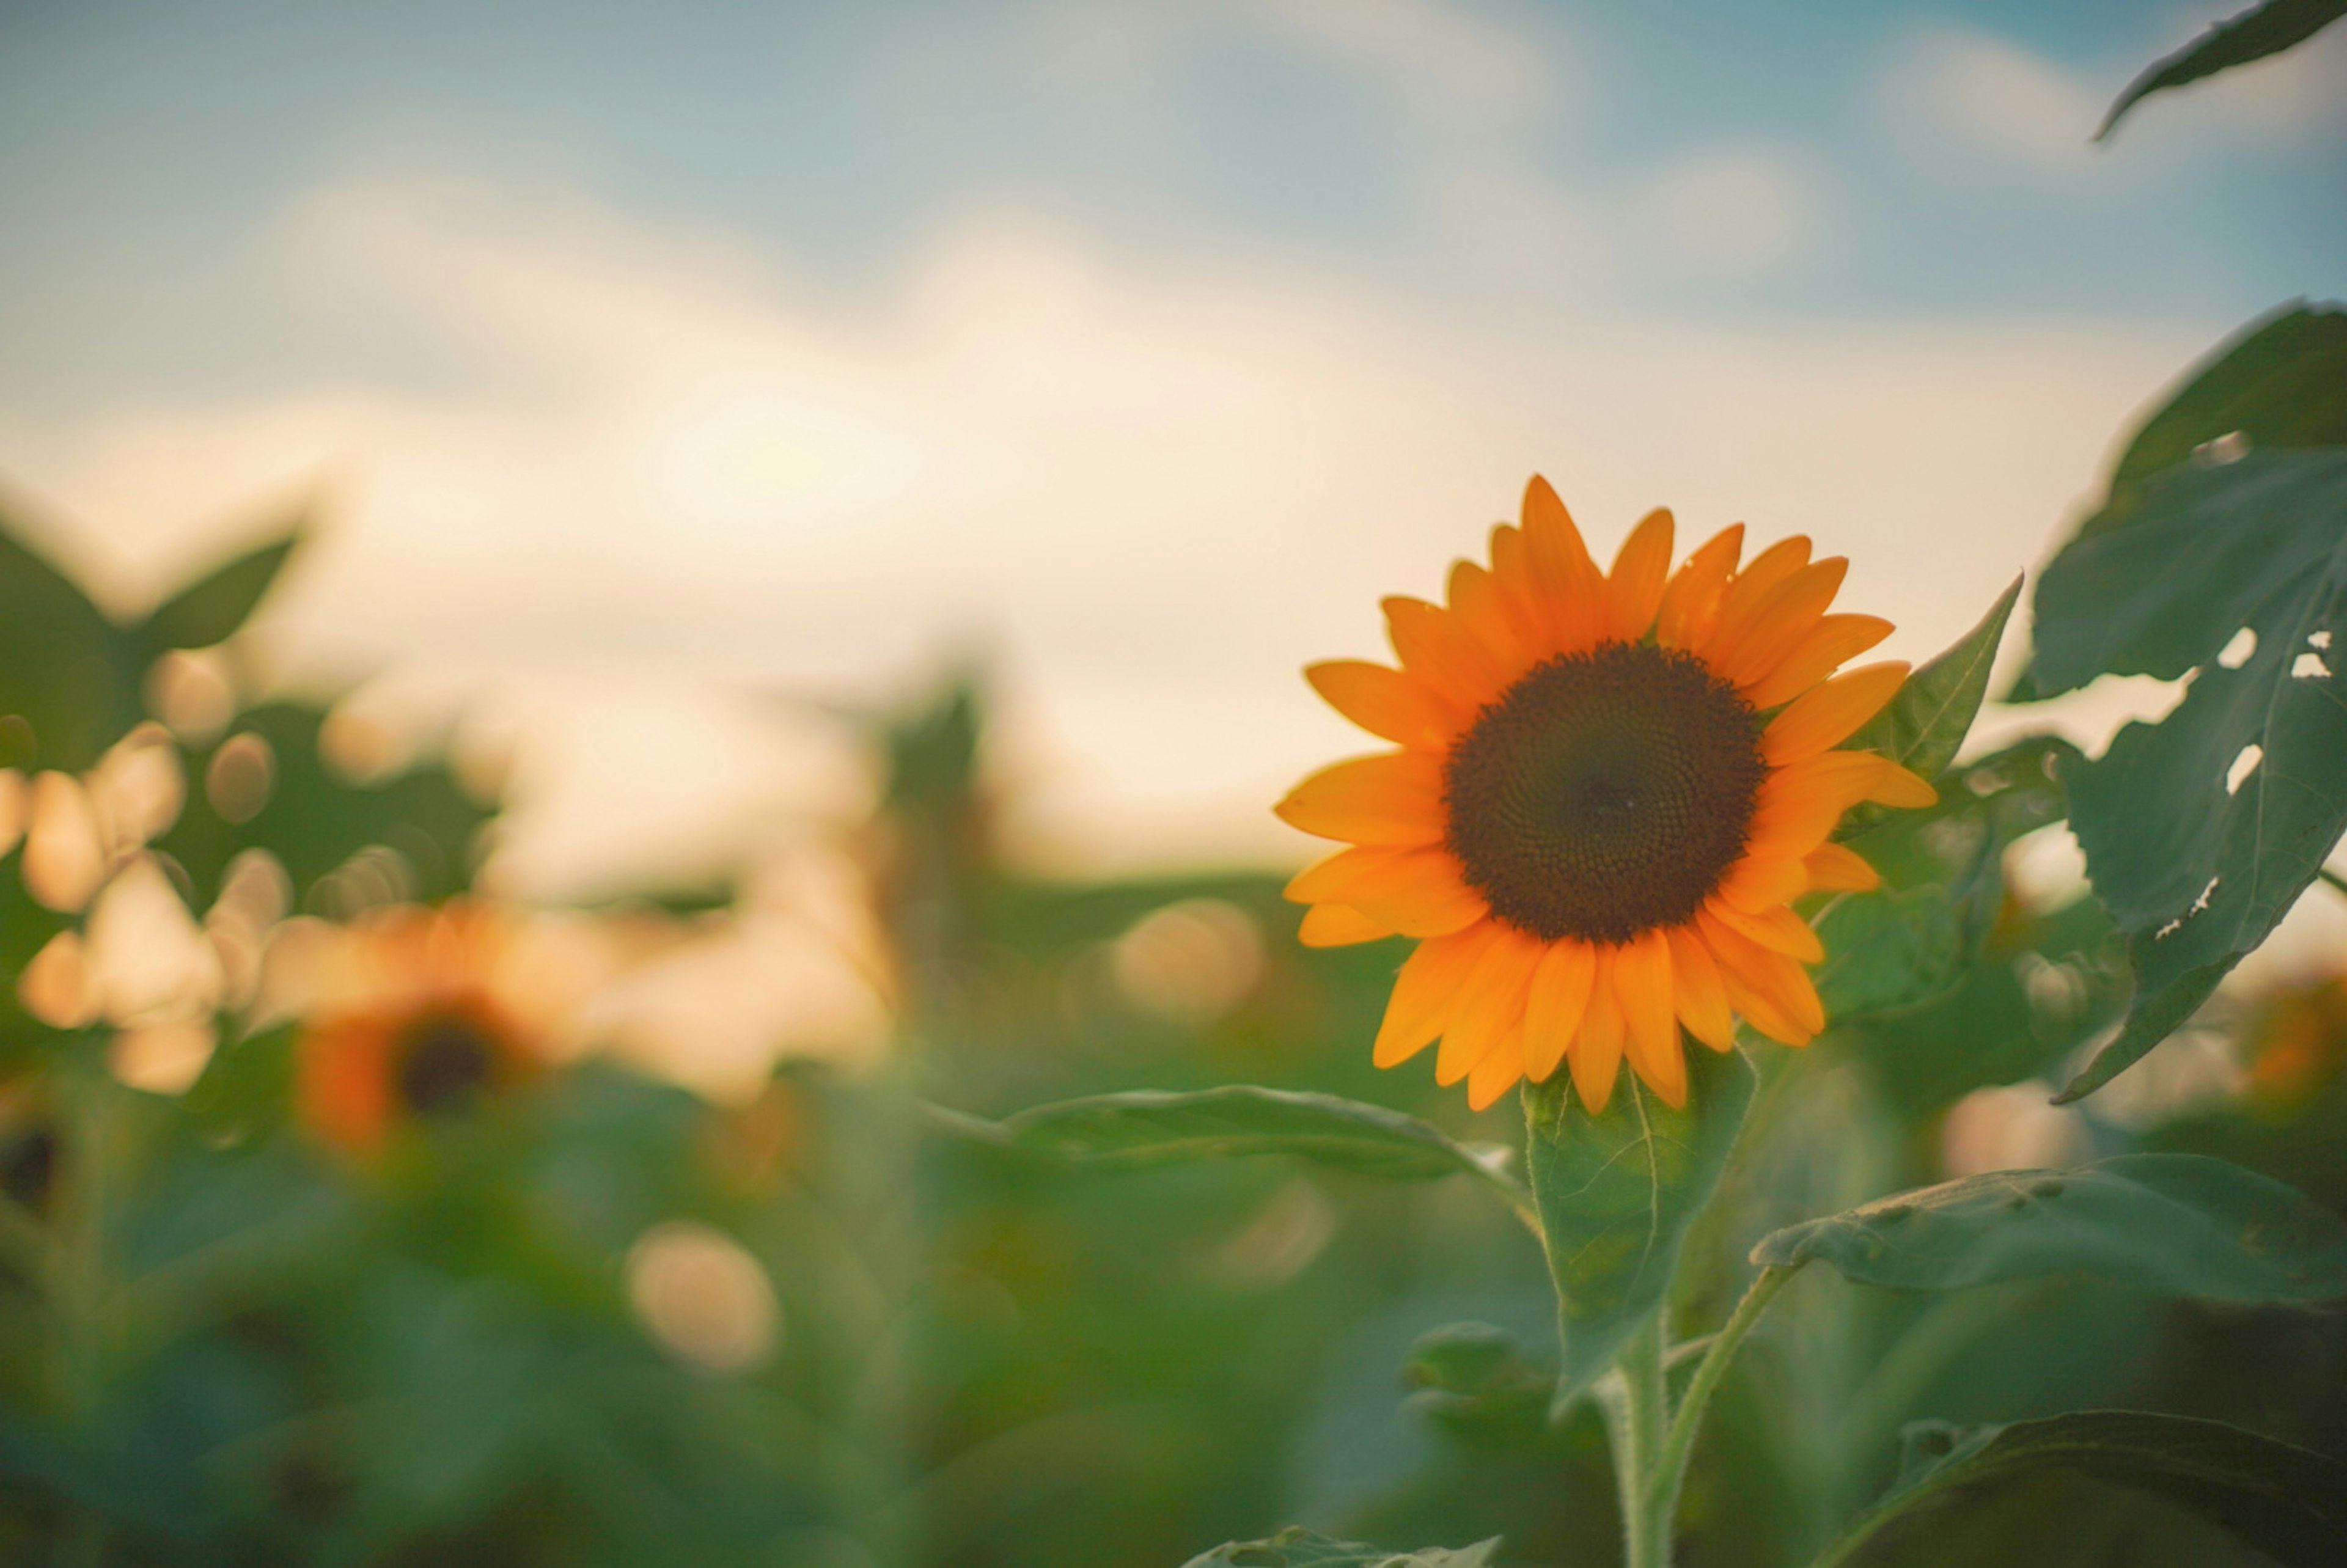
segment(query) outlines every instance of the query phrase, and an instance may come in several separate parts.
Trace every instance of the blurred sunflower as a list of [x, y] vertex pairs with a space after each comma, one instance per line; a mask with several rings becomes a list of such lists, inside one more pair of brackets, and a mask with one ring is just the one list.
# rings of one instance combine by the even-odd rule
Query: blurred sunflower
[[1876, 872], [1829, 835], [1846, 810], [1862, 801], [1920, 807], [1937, 798], [1928, 784], [1884, 757], [1835, 749], [1895, 694], [1908, 668], [1893, 661], [1832, 674], [1892, 630], [1878, 617], [1828, 613], [1848, 563], [1811, 559], [1806, 538], [1781, 540], [1739, 568], [1743, 526], [1717, 534], [1672, 574], [1673, 523], [1667, 511], [1648, 515], [1602, 574], [1553, 489], [1535, 477], [1525, 494], [1522, 526], [1494, 528], [1491, 567], [1455, 563], [1446, 607], [1399, 596], [1382, 603], [1400, 669], [1348, 660], [1311, 666], [1307, 678], [1346, 717], [1401, 749], [1339, 763], [1306, 779], [1275, 808], [1294, 827], [1352, 845], [1296, 876], [1286, 896], [1308, 905], [1301, 938], [1327, 947], [1400, 935], [1422, 939], [1400, 970], [1374, 1050], [1378, 1066], [1398, 1065], [1439, 1038], [1438, 1081], [1468, 1081], [1470, 1104], [1481, 1110], [1522, 1079], [1547, 1081], [1563, 1063], [1592, 1112], [1606, 1105], [1623, 1060], [1669, 1104], [1683, 1105], [1688, 1090], [1680, 1026], [1717, 1050], [1731, 1048], [1736, 1016], [1785, 1045], [1804, 1045], [1825, 1026], [1823, 1008], [1804, 967], [1823, 958], [1819, 939], [1788, 902], [1811, 890], [1871, 888]]
[[538, 1075], [556, 1056], [556, 1021], [517, 979], [515, 957], [520, 932], [517, 917], [480, 905], [459, 902], [437, 908], [400, 906], [376, 911], [299, 956], [307, 999], [295, 1045], [295, 1104], [300, 1120], [314, 1133], [353, 1153], [370, 1153], [382, 1147], [396, 1127], [460, 1112]]

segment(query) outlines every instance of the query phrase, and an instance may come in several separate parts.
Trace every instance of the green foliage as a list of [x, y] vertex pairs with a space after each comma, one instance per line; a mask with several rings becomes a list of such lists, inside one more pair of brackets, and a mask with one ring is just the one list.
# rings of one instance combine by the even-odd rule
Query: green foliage
[[1904, 1193], [1772, 1233], [1753, 1249], [1754, 1264], [1790, 1268], [1821, 1258], [1853, 1281], [1907, 1290], [1938, 1291], [2075, 1271], [2124, 1285], [2179, 1295], [2245, 1302], [2317, 1302], [2347, 1296], [2347, 1224], [2287, 1186], [2222, 1161], [2181, 1154], [2123, 1155], [2072, 1171], [2000, 1171]]
[[37, 765], [71, 772], [87, 770], [143, 716], [142, 684], [156, 657], [168, 650], [208, 646], [231, 636], [264, 596], [300, 538], [300, 525], [169, 596], [149, 617], [126, 625], [108, 619], [77, 584], [25, 542], [21, 527], [0, 513], [0, 715], [20, 716], [31, 728]]
[[1653, 1319], [1667, 1295], [1690, 1226], [1717, 1187], [1753, 1098], [1757, 1075], [1742, 1053], [1697, 1050], [1690, 1061], [1690, 1087], [1685, 1109], [1670, 1108], [1625, 1067], [1605, 1112], [1594, 1117], [1583, 1109], [1564, 1074], [1525, 1090], [1529, 1173], [1559, 1307], [1563, 1344], [1556, 1398], [1561, 1405], [1577, 1397], [1612, 1365], [1624, 1344]]
[[226, 563], [170, 596], [149, 615], [138, 631], [151, 656], [165, 651], [206, 648], [224, 641], [244, 624], [268, 592], [302, 538], [302, 523], [297, 519], [269, 542]]
[[217, 743], [190, 756], [190, 773], [204, 777], [225, 748], [264, 745], [273, 776], [259, 806], [231, 819], [207, 792], [193, 792], [178, 822], [156, 845], [187, 871], [200, 906], [215, 896], [230, 862], [245, 847], [266, 847], [283, 864], [299, 900], [362, 851], [377, 845], [398, 852], [412, 886], [385, 885], [374, 897], [441, 897], [467, 884], [477, 835], [494, 811], [468, 794], [445, 764], [428, 761], [381, 784], [352, 784], [329, 766], [319, 747], [326, 715], [319, 709], [293, 703], [270, 703], [244, 712]]
[[[2050, 696], [2108, 672], [2192, 680], [2182, 704], [2162, 723], [2127, 725], [2100, 761], [2065, 761], [2071, 815], [2097, 894], [2127, 937], [2138, 989], [2124, 1029], [2065, 1091], [2074, 1099], [2108, 1081], [2178, 1026], [2286, 914], [2347, 827], [2347, 647], [2330, 648], [2347, 630], [2347, 319], [2334, 311], [2300, 309], [2257, 330], [2199, 374], [2144, 427], [2117, 467], [2107, 501], [2046, 569], [2035, 596], [2037, 651], [2026, 694]], [[2219, 656], [2246, 627], [2256, 645], [2231, 668]]]
[[1911, 1552], [1989, 1493], [2063, 1472], [2146, 1493], [2198, 1514], [2291, 1568], [2324, 1568], [2347, 1558], [2347, 1468], [2317, 1453], [2218, 1422], [2131, 1411], [2092, 1411], [1963, 1431], [1940, 1428], [1921, 1433], [1901, 1485], [1820, 1559], [1814, 1568], [1908, 1563]]
[[1830, 1020], [1840, 1029], [1911, 1014], [1945, 999], [1973, 978], [2000, 922], [2009, 920], [2003, 874], [2004, 853], [2021, 836], [2061, 819], [2065, 800], [2053, 774], [2059, 761], [2075, 750], [2056, 738], [2035, 738], [2016, 743], [1943, 779], [1941, 802], [1928, 810], [1894, 814], [1852, 840], [1852, 846], [1883, 876], [1884, 886], [1872, 894], [1840, 898], [1822, 912], [1816, 924], [1828, 955], [1815, 977]]
[[1229, 1086], [1194, 1092], [1131, 1091], [1041, 1106], [1018, 1112], [1002, 1124], [1010, 1140], [1020, 1146], [1062, 1158], [1135, 1166], [1243, 1155], [1291, 1154], [1317, 1163], [1386, 1177], [1423, 1179], [1466, 1173], [1495, 1185], [1520, 1207], [1528, 1204], [1527, 1194], [1499, 1163], [1506, 1151], [1476, 1152], [1419, 1120], [1381, 1107], [1321, 1094]]
[[[1954, 760], [1984, 699], [1999, 646], [2023, 585], [2017, 578], [1999, 597], [1981, 620], [1953, 644], [1912, 671], [1888, 705], [1841, 744], [1844, 749], [1872, 751], [1888, 757], [1929, 781], [1937, 778]], [[1862, 807], [1847, 815], [1837, 835], [1848, 839], [1891, 815], [1879, 807]]]
[[2347, 12], [2347, 0], [2266, 0], [2254, 8], [2216, 24], [2181, 49], [2153, 63], [2124, 89], [2094, 135], [2096, 141], [2106, 139], [2130, 108], [2148, 94], [2178, 87], [2283, 51], [2309, 38]]
[[1339, 1541], [1295, 1526], [1264, 1541], [1227, 1543], [1190, 1560], [1184, 1568], [1485, 1568], [1501, 1542], [1495, 1538], [1460, 1549], [1428, 1548], [1411, 1552], [1398, 1552], [1354, 1542]]

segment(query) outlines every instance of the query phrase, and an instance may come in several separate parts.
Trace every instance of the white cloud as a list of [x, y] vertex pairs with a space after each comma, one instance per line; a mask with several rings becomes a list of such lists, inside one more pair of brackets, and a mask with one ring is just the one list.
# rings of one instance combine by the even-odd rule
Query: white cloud
[[1815, 159], [1792, 148], [1740, 144], [1702, 149], [1658, 171], [1639, 191], [1638, 216], [1656, 244], [1648, 248], [1689, 272], [1706, 275], [1737, 275], [1768, 272], [1813, 248], [1826, 209], [1825, 182]]
[[[1188, 853], [1300, 854], [1264, 808], [1296, 773], [1365, 742], [1321, 709], [1293, 672], [1311, 658], [1378, 653], [1378, 597], [1435, 590], [1450, 556], [1474, 551], [1536, 467], [1557, 481], [1603, 551], [1650, 505], [1674, 505], [1690, 535], [1746, 518], [1764, 536], [1800, 530], [1854, 560], [1847, 600], [1901, 622], [1897, 651], [1926, 653], [1960, 630], [2045, 539], [2132, 406], [2215, 334], [2213, 326], [1823, 325], [1729, 331], [1545, 315], [1488, 330], [1440, 324], [1318, 278], [1159, 273], [1006, 217], [947, 235], [901, 295], [857, 313], [810, 294], [720, 241], [678, 240], [598, 210], [456, 181], [343, 185], [318, 193], [286, 228], [287, 266], [318, 295], [443, 337], [465, 368], [447, 386], [318, 385], [270, 400], [145, 407], [67, 425], [0, 410], [0, 437], [27, 479], [104, 526], [121, 554], [188, 553], [191, 520], [324, 470], [347, 476], [339, 526], [294, 584], [282, 615], [286, 644], [310, 661], [389, 658], [457, 683], [494, 682], [557, 736], [569, 768], [519, 845], [546, 875], [740, 827], [782, 795], [788, 748], [719, 687], [866, 692], [900, 682], [953, 639], [991, 639], [1013, 677], [1010, 737], [1036, 824], [1090, 856], [1131, 862]], [[845, 799], [836, 772], [818, 767], [795, 798]]]
[[1515, 130], [1561, 102], [1567, 62], [1515, 29], [1441, 0], [1262, 0], [1248, 19], [1342, 62], [1378, 82], [1422, 119], [1439, 129], [1470, 133]]

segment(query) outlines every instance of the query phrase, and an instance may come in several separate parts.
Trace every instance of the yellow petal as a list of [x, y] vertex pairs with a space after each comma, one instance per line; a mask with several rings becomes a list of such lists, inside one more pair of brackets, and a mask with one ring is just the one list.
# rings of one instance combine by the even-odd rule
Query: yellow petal
[[1662, 928], [1650, 928], [1616, 950], [1614, 965], [1614, 989], [1624, 1020], [1624, 1048], [1634, 1069], [1669, 1105], [1681, 1108], [1686, 1102], [1687, 1074], [1676, 1018], [1670, 947]]
[[1671, 952], [1676, 1008], [1679, 1020], [1690, 1033], [1715, 1050], [1726, 1051], [1734, 1044], [1734, 1022], [1717, 967], [1709, 949], [1693, 927], [1673, 927], [1667, 933]]
[[1719, 533], [1695, 552], [1666, 586], [1656, 619], [1656, 639], [1663, 647], [1683, 650], [1697, 647], [1708, 638], [1740, 551], [1745, 525], [1738, 523]]
[[1584, 651], [1604, 639], [1609, 621], [1605, 585], [1568, 512], [1546, 480], [1536, 475], [1528, 484], [1523, 499], [1522, 520], [1533, 570], [1541, 587], [1543, 611], [1553, 650], [1558, 652]]
[[1462, 1080], [1510, 1030], [1519, 1027], [1532, 970], [1540, 955], [1540, 944], [1507, 927], [1500, 926], [1498, 938], [1486, 949], [1463, 985], [1439, 1050], [1436, 1071], [1437, 1082], [1447, 1086]]
[[1468, 1099], [1471, 1110], [1481, 1112], [1496, 1102], [1524, 1076], [1523, 1046], [1524, 1030], [1521, 1020], [1475, 1066], [1468, 1080]]
[[1611, 635], [1619, 641], [1635, 642], [1642, 640], [1653, 626], [1668, 578], [1674, 546], [1674, 520], [1668, 509], [1657, 509], [1648, 514], [1629, 535], [1619, 550], [1608, 580]]
[[1449, 607], [1456, 621], [1476, 639], [1504, 683], [1511, 684], [1539, 661], [1532, 641], [1521, 634], [1502, 591], [1490, 571], [1470, 561], [1460, 560], [1453, 563], [1448, 584]]
[[1362, 844], [1399, 845], [1431, 844], [1443, 837], [1442, 758], [1428, 753], [1406, 752], [1357, 758], [1337, 764], [1307, 778], [1273, 809], [1283, 820], [1308, 834]]
[[1593, 1115], [1602, 1112], [1610, 1099], [1622, 1056], [1624, 1024], [1614, 989], [1612, 950], [1604, 947], [1594, 948], [1595, 968], [1591, 994], [1581, 1028], [1567, 1055], [1573, 1083], [1586, 1110]]
[[1862, 799], [1882, 804], [1907, 809], [1918, 809], [1936, 804], [1939, 797], [1933, 786], [1906, 768], [1886, 758], [1873, 757], [1874, 765], [1868, 773]]
[[1450, 936], [1421, 942], [1401, 967], [1373, 1050], [1373, 1061], [1378, 1068], [1389, 1068], [1408, 1060], [1440, 1034], [1470, 974], [1487, 950], [1499, 939], [1501, 927], [1488, 922]]
[[1774, 671], [1799, 643], [1821, 622], [1843, 580], [1849, 562], [1838, 556], [1804, 567], [1771, 593], [1756, 613], [1751, 626], [1733, 650], [1721, 650], [1718, 667], [1727, 680], [1740, 687], [1750, 685]]
[[1764, 712], [1793, 700], [1834, 671], [1842, 663], [1881, 642], [1893, 629], [1891, 622], [1878, 617], [1854, 614], [1829, 614], [1823, 617], [1769, 671], [1753, 681], [1743, 694], [1755, 710]]
[[1804, 536], [1793, 536], [1768, 547], [1731, 580], [1723, 598], [1709, 638], [1695, 651], [1717, 669], [1716, 649], [1733, 645], [1745, 635], [1769, 594], [1809, 562], [1810, 541]]
[[1708, 908], [1696, 916], [1696, 927], [1717, 960], [1730, 1005], [1761, 1032], [1789, 1046], [1806, 1045], [1824, 1026], [1824, 1012], [1808, 975], [1794, 958], [1762, 946], [1717, 919]]
[[1766, 728], [1761, 740], [1762, 757], [1773, 766], [1782, 766], [1823, 753], [1860, 728], [1889, 702], [1905, 680], [1909, 666], [1902, 661], [1887, 661], [1851, 671], [1817, 686], [1787, 706]]
[[1778, 905], [1759, 914], [1747, 914], [1715, 896], [1705, 904], [1703, 913], [1737, 933], [1764, 948], [1805, 963], [1820, 962], [1824, 956], [1822, 945], [1813, 929], [1788, 907]]
[[1503, 524], [1493, 527], [1491, 540], [1491, 576], [1522, 645], [1542, 660], [1554, 652], [1543, 606], [1539, 580], [1532, 562], [1530, 544], [1521, 528]]
[[1732, 867], [1715, 896], [1742, 912], [1758, 915], [1773, 907], [1781, 907], [1808, 889], [1808, 878], [1802, 858], [1791, 856], [1768, 855], [1748, 852]]
[[1392, 596], [1380, 602], [1387, 618], [1389, 637], [1408, 672], [1432, 686], [1441, 696], [1466, 713], [1472, 713], [1499, 695], [1505, 683], [1497, 662], [1456, 616], [1434, 605], [1405, 596]]
[[1810, 890], [1863, 892], [1871, 890], [1880, 884], [1880, 875], [1866, 860], [1842, 845], [1825, 842], [1810, 852], [1803, 861]]
[[1405, 746], [1436, 750], [1445, 749], [1471, 717], [1432, 686], [1390, 667], [1360, 661], [1332, 661], [1308, 666], [1304, 673], [1316, 691], [1342, 715], [1373, 734]]
[[1535, 1081], [1546, 1081], [1563, 1061], [1583, 1017], [1594, 973], [1595, 956], [1589, 945], [1569, 938], [1552, 943], [1534, 973], [1526, 1006], [1525, 1068]]
[[1338, 852], [1299, 873], [1285, 888], [1285, 897], [1298, 902], [1347, 905], [1393, 934], [1426, 938], [1447, 935], [1482, 918], [1489, 910], [1484, 898], [1463, 882], [1457, 860], [1442, 846], [1404, 849], [1378, 846], [1358, 846]]
[[1395, 932], [1345, 907], [1322, 904], [1307, 911], [1298, 928], [1298, 940], [1308, 948], [1330, 948], [1358, 944], [1394, 936]]

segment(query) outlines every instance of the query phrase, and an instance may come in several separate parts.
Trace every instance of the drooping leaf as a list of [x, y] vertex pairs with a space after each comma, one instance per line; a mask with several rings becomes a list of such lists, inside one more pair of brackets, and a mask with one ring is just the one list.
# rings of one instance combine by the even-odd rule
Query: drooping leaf
[[2333, 309], [2300, 309], [2262, 324], [2198, 373], [2139, 433], [2115, 474], [2109, 497], [2040, 578], [2035, 602], [2037, 650], [2023, 695], [2053, 696], [2110, 672], [2191, 680], [2185, 700], [2162, 723], [2127, 725], [2099, 762], [2067, 761], [2061, 772], [2095, 889], [2128, 939], [2137, 993], [2124, 1029], [2064, 1092], [2071, 1100], [2107, 1081], [2183, 1021], [2290, 908], [2347, 826], [2347, 682], [2330, 645], [2347, 627], [2347, 317]]
[[1496, 1537], [1460, 1549], [1429, 1548], [1406, 1552], [1334, 1539], [1299, 1527], [1292, 1527], [1263, 1541], [1229, 1542], [1190, 1560], [1183, 1568], [1485, 1568], [1501, 1542]]
[[2118, 1156], [2078, 1169], [1995, 1172], [1912, 1191], [1772, 1233], [1753, 1248], [1755, 1264], [1789, 1268], [1821, 1259], [1853, 1281], [1900, 1289], [1938, 1291], [2068, 1272], [2086, 1273], [2118, 1284], [2188, 1296], [2256, 1303], [2312, 1302], [2347, 1296], [2347, 1223], [2283, 1184], [2222, 1161], [2182, 1153]]
[[1658, 1309], [1667, 1292], [1688, 1228], [1718, 1184], [1755, 1091], [1757, 1075], [1741, 1052], [1692, 1051], [1687, 1105], [1673, 1110], [1624, 1067], [1605, 1112], [1592, 1117], [1563, 1075], [1526, 1089], [1529, 1173], [1560, 1307], [1563, 1339], [1557, 1399], [1572, 1400], [1611, 1366], [1624, 1343]]
[[[1951, 646], [1912, 671], [1891, 702], [1842, 744], [1842, 749], [1872, 751], [1892, 759], [1927, 780], [1937, 778], [1957, 755], [1984, 698], [1997, 651], [2024, 582], [2016, 577], [1976, 625]], [[1881, 818], [1880, 811], [1853, 815], [1845, 822], [1844, 837]]]
[[2092, 1411], [1968, 1430], [1934, 1426], [1925, 1444], [1913, 1444], [1901, 1485], [1818, 1560], [1815, 1568], [1901, 1563], [1908, 1551], [1967, 1506], [2010, 1488], [2063, 1473], [2149, 1494], [2213, 1522], [2291, 1568], [2322, 1568], [2347, 1560], [2347, 1469], [2323, 1455], [2210, 1420], [2132, 1411]]
[[2121, 92], [2095, 134], [2096, 141], [2106, 139], [2130, 108], [2148, 94], [2178, 87], [2293, 47], [2347, 13], [2347, 0], [2265, 0], [2262, 5], [2216, 24], [2178, 50], [2151, 64]]
[[1322, 1094], [1236, 1085], [1191, 1092], [1131, 1091], [1033, 1107], [1007, 1118], [1002, 1128], [1018, 1145], [1055, 1156], [1136, 1166], [1250, 1155], [1293, 1155], [1330, 1166], [1386, 1177], [1425, 1179], [1465, 1173], [1498, 1185], [1521, 1205], [1524, 1192], [1495, 1162], [1415, 1118], [1385, 1108]]
[[205, 648], [223, 641], [241, 627], [278, 578], [286, 561], [303, 537], [298, 523], [273, 539], [220, 566], [171, 595], [150, 614], [138, 631], [150, 656], [169, 650]]

